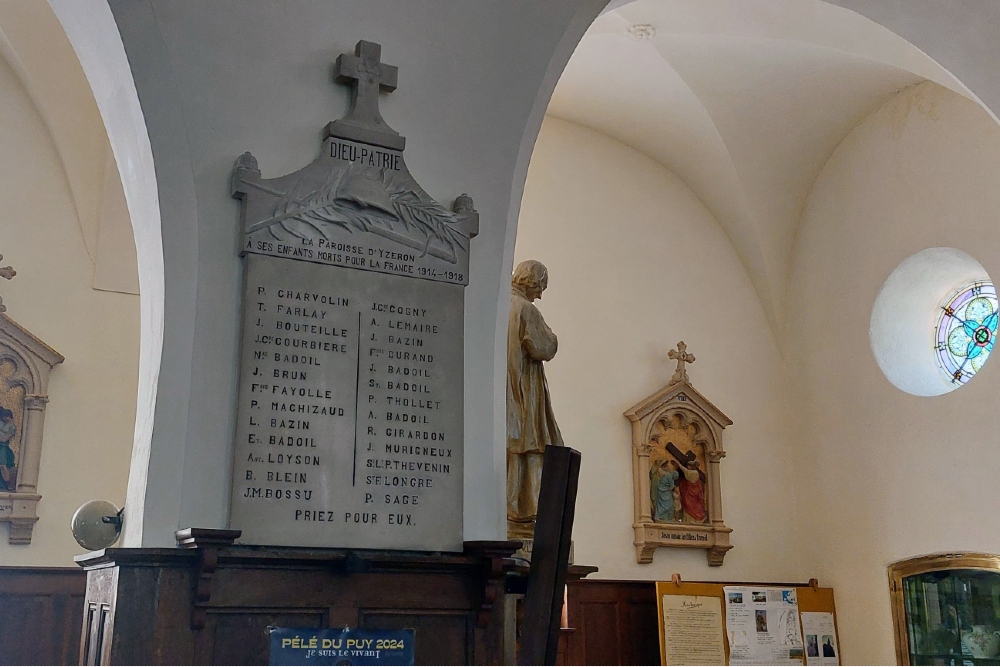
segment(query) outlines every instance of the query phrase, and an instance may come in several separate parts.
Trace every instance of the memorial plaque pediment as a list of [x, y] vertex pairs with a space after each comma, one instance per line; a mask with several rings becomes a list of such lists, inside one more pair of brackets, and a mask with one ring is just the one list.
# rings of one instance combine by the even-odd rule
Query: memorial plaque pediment
[[239, 254], [244, 257], [243, 332], [230, 527], [243, 531], [242, 542], [299, 546], [361, 547], [458, 551], [462, 550], [464, 301], [463, 288], [469, 282], [469, 242], [478, 232], [478, 216], [468, 195], [460, 195], [449, 208], [434, 200], [409, 173], [402, 154], [406, 141], [387, 125], [378, 111], [378, 94], [396, 89], [397, 69], [381, 63], [379, 45], [360, 41], [354, 54], [338, 57], [335, 80], [352, 86], [352, 105], [346, 117], [328, 124], [319, 157], [298, 172], [270, 179], [262, 178], [256, 159], [247, 152], [236, 161], [231, 193], [242, 201]]
[[[418, 185], [406, 166], [403, 154], [405, 140], [387, 126], [378, 111], [378, 91], [396, 88], [396, 68], [379, 63], [380, 46], [361, 41], [354, 57], [346, 54], [337, 60], [336, 81], [353, 84], [352, 106], [345, 118], [329, 124], [320, 155], [309, 165], [292, 174], [263, 180], [255, 158], [248, 152], [238, 159], [233, 177], [233, 196], [243, 199], [241, 254], [253, 253], [458, 284], [468, 285], [469, 240], [478, 234], [478, 216], [468, 195], [459, 196], [450, 209], [437, 202]], [[391, 79], [391, 85], [377, 83]]]
[[638, 563], [651, 563], [656, 547], [691, 547], [707, 549], [709, 565], [721, 566], [726, 552], [733, 547], [728, 540], [731, 529], [723, 523], [719, 462], [726, 455], [722, 447], [722, 431], [733, 422], [692, 386], [684, 365], [695, 361], [681, 341], [676, 350], [671, 350], [670, 357], [677, 360], [677, 369], [667, 386], [624, 412], [632, 425], [632, 447], [635, 545]]

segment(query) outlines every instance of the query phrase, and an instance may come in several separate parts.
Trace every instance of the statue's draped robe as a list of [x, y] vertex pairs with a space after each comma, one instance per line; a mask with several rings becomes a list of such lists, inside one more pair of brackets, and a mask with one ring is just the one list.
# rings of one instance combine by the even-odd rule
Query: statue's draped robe
[[708, 518], [705, 506], [705, 494], [704, 485], [697, 470], [682, 468], [684, 478], [679, 485], [681, 500], [685, 521], [693, 523], [703, 523]]
[[656, 477], [654, 469], [650, 475], [654, 482], [651, 486], [652, 514], [655, 522], [675, 522], [675, 485], [680, 475], [679, 471], [667, 471]]
[[7, 422], [0, 421], [0, 491], [15, 491], [16, 484], [15, 480], [16, 460], [15, 455], [10, 446], [10, 442], [16, 434], [17, 430], [15, 424]]
[[542, 363], [553, 358], [557, 350], [557, 337], [546, 324], [538, 310], [518, 288], [512, 290], [508, 334], [507, 394], [508, 519], [526, 521], [533, 519], [537, 512], [537, 498], [541, 472], [541, 454], [548, 445], [563, 446], [563, 441], [552, 411], [549, 394]]

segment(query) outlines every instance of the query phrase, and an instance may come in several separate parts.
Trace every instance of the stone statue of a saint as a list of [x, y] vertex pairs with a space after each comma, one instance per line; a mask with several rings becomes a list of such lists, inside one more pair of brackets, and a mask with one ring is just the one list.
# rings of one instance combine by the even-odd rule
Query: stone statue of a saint
[[542, 363], [551, 360], [557, 352], [557, 337], [546, 324], [541, 314], [532, 302], [540, 298], [547, 285], [548, 278], [545, 266], [538, 261], [528, 260], [519, 264], [513, 273], [508, 335], [507, 390], [507, 502], [508, 536], [532, 538], [536, 516], [544, 450], [549, 445], [562, 446], [563, 441], [554, 417]]

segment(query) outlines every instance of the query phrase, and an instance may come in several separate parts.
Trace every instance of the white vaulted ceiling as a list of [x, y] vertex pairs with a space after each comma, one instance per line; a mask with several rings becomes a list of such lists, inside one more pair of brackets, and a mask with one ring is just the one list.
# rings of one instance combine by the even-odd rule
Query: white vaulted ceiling
[[[816, 0], [640, 0], [626, 4], [615, 1], [592, 25], [564, 71], [549, 106], [548, 114], [600, 131], [640, 151], [675, 172], [696, 193], [722, 225], [741, 258], [773, 325], [781, 325], [781, 299], [785, 290], [797, 225], [807, 196], [823, 165], [846, 134], [889, 96], [926, 78], [968, 97], [973, 97], [954, 77], [906, 41], [856, 13]], [[636, 40], [629, 27], [647, 24], [655, 28], [655, 36]]]
[[1, 0], [0, 5], [0, 56], [11, 68], [32, 101], [48, 132], [63, 168], [63, 174], [74, 201], [82, 241], [93, 264], [93, 288], [103, 290], [138, 294], [138, 276], [135, 246], [121, 182], [102, 119], [88, 81], [65, 32], [48, 3], [35, 0]]

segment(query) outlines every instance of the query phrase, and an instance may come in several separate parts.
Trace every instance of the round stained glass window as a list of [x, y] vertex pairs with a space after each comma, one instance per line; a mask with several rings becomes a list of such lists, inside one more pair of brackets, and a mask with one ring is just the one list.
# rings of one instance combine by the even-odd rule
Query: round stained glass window
[[938, 361], [943, 371], [954, 384], [964, 384], [981, 369], [993, 348], [998, 324], [998, 301], [995, 286], [990, 282], [976, 282], [962, 288], [943, 307], [937, 324], [935, 345]]

